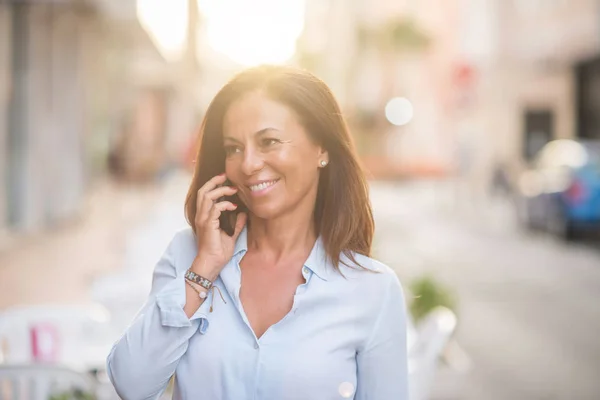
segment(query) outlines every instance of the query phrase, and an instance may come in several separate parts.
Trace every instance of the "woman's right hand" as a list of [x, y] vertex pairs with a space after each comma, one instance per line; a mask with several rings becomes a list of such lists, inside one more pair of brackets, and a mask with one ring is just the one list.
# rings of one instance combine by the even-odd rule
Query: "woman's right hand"
[[238, 206], [228, 201], [217, 201], [224, 196], [231, 196], [237, 193], [237, 188], [229, 186], [221, 186], [227, 179], [224, 173], [210, 179], [198, 190], [196, 208], [195, 224], [198, 252], [197, 258], [192, 266], [192, 270], [202, 276], [214, 281], [222, 269], [232, 256], [236, 241], [246, 222], [248, 216], [244, 213], [239, 213], [236, 220], [234, 233], [231, 237], [221, 229], [219, 219], [222, 212], [235, 210]]

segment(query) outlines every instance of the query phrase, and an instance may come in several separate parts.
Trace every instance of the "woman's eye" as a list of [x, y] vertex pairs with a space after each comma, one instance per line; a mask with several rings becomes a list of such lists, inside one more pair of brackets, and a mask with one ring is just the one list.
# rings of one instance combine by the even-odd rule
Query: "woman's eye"
[[266, 138], [262, 140], [262, 144], [267, 147], [276, 144], [281, 142], [277, 139], [271, 138]]
[[231, 146], [226, 146], [224, 147], [225, 153], [227, 156], [232, 155], [242, 150], [237, 146], [229, 145]]

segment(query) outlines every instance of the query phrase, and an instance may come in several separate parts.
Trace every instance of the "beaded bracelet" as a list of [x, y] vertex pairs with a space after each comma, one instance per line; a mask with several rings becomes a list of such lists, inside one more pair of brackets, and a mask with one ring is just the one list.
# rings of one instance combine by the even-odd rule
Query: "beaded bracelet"
[[185, 278], [203, 287], [208, 290], [211, 289], [212, 283], [210, 280], [199, 275], [188, 269], [185, 274]]

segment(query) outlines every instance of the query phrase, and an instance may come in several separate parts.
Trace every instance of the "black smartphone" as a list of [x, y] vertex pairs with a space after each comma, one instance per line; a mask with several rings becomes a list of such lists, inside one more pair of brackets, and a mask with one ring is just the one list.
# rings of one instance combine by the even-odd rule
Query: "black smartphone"
[[[247, 209], [245, 207], [236, 194], [235, 194], [231, 196], [224, 196], [218, 199], [218, 201], [230, 201], [238, 206], [235, 211], [231, 211], [227, 210], [221, 213], [219, 220], [221, 229], [226, 232], [229, 236], [233, 236], [235, 228], [236, 214]], [[227, 179], [223, 185], [224, 186], [232, 186], [231, 182]]]

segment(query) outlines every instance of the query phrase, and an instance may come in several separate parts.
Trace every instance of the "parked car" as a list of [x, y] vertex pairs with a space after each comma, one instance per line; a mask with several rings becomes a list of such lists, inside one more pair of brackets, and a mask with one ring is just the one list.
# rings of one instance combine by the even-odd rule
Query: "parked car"
[[600, 140], [580, 141], [562, 139], [552, 141], [545, 145], [536, 156], [532, 166], [520, 176], [518, 188], [519, 192], [519, 210], [521, 218], [528, 228], [544, 230], [567, 240], [575, 239], [581, 232], [591, 230], [600, 231]]

